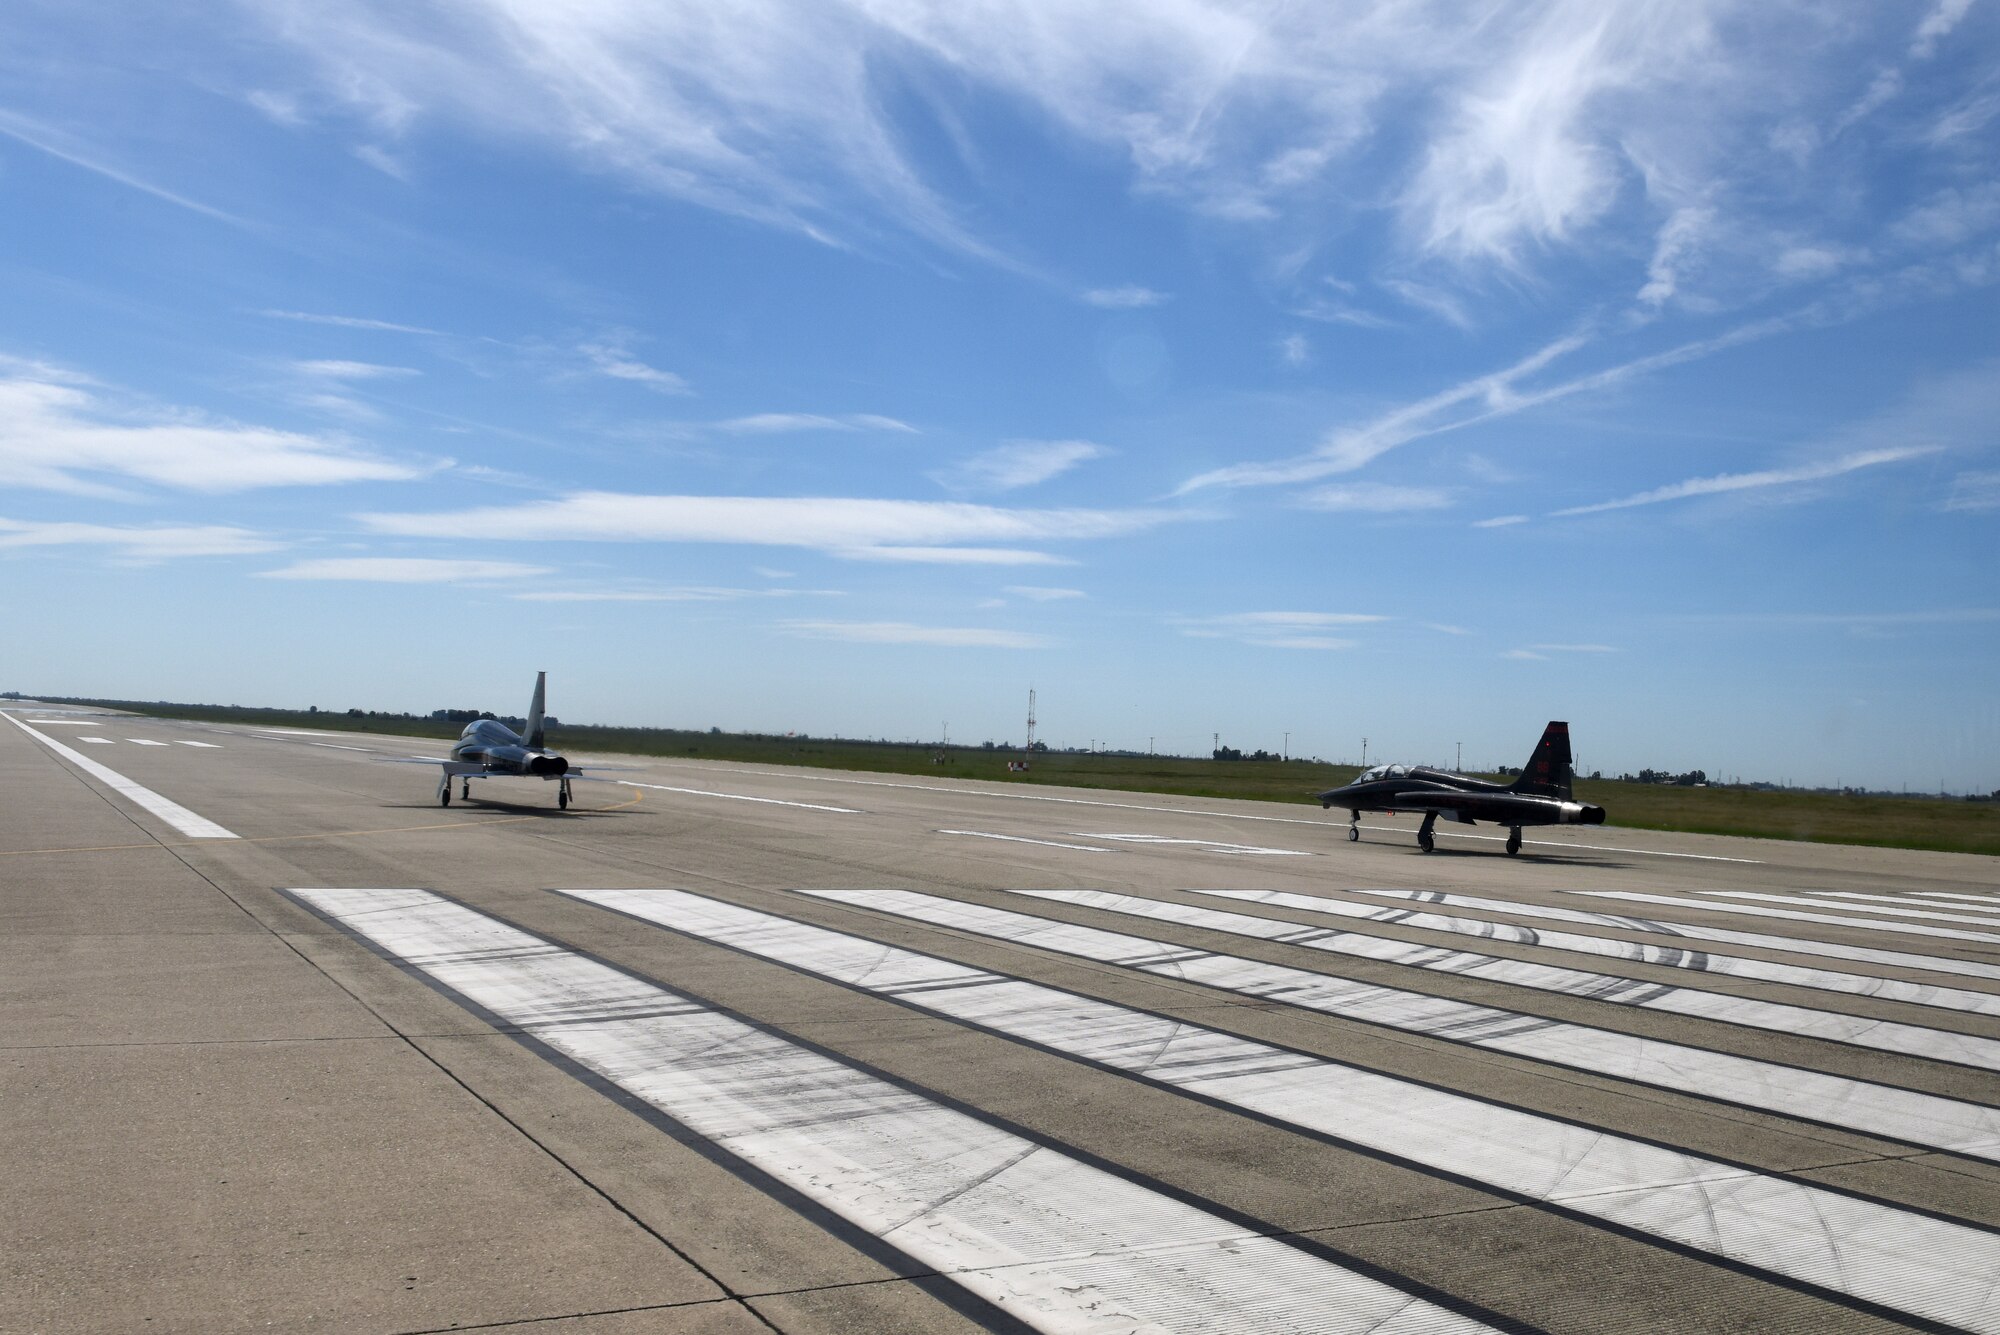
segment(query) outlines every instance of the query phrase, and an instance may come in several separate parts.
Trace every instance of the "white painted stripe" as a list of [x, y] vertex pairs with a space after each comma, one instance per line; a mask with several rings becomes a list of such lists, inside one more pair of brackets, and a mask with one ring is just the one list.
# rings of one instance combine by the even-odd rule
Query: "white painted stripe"
[[619, 783], [637, 788], [682, 794], [837, 813], [844, 814], [863, 814], [855, 809], [825, 805], [820, 805], [708, 790], [700, 790], [624, 780], [615, 780]]
[[[10, 722], [128, 799], [191, 838], [234, 839], [238, 836], [217, 824], [132, 781], [9, 715], [5, 715]], [[82, 738], [86, 741], [104, 739]]]
[[98, 727], [103, 725], [99, 721], [64, 719], [34, 719], [26, 721], [37, 726], [44, 725], [88, 727]]
[[1622, 1079], [1986, 1159], [2000, 1160], [2000, 1109], [1493, 1007], [1440, 998], [909, 891], [800, 890], [805, 894], [1281, 1003]]
[[126, 738], [125, 740], [134, 744], [144, 746], [164, 747], [168, 744], [162, 741], [134, 738]]
[[1682, 923], [1535, 904], [1427, 891], [1364, 889], [1355, 893], [1421, 902], [1456, 908], [1470, 908], [1528, 917], [1624, 928], [1709, 942], [1718, 942], [1987, 979], [2000, 980], [2000, 966], [1956, 959]]
[[1983, 907], [2000, 912], [2000, 896], [1988, 894], [1977, 894], [1936, 891], [1915, 892], [1920, 898], [1931, 900], [1971, 901]]
[[486, 1011], [653, 1106], [752, 1166], [1038, 1330], [1076, 1334], [1181, 1330], [1208, 1332], [1455, 1332], [1487, 1329], [1482, 1324], [848, 1065], [422, 890], [322, 889], [290, 892]]
[[1361, 904], [1324, 896], [1260, 890], [1202, 890], [1199, 894], [1377, 922], [1403, 927], [1472, 936], [1522, 945], [1615, 958], [1635, 963], [1726, 975], [1813, 989], [1859, 995], [1945, 1009], [2000, 1015], [2000, 995], [1909, 981], [1811, 968], [1751, 957], [1732, 956], [1665, 942], [1640, 942], [1418, 911], [1401, 907]]
[[941, 829], [935, 832], [942, 835], [972, 837], [1000, 841], [1030, 844], [1097, 853], [1105, 853], [1113, 850], [1090, 846], [1065, 843], [977, 831]]
[[219, 745], [203, 741], [176, 739], [177, 743], [185, 746], [212, 749], [221, 749]]
[[312, 736], [343, 735], [323, 730], [285, 729], [257, 728], [250, 731], [257, 733], [288, 736]]
[[1030, 891], [1021, 893], [1260, 939], [1277, 941], [1326, 952], [1503, 983], [1618, 1005], [1669, 1013], [2000, 1071], [2000, 1040], [1584, 970], [1537, 963], [1246, 914], [1097, 891]]
[[[1996, 926], [1991, 917], [1921, 908], [1893, 907], [1887, 904], [1853, 904], [1840, 899], [1791, 894], [1777, 894], [1730, 890], [1726, 891], [1698, 891], [1705, 896], [1727, 896], [1731, 901], [1743, 900], [1839, 909], [1854, 909], [1868, 913], [1930, 921], [1963, 923], [1984, 926]], [[1872, 896], [1877, 899], [1888, 897]]]
[[[1865, 907], [1859, 900], [1928, 908], [1966, 910], [1988, 914], [2000, 913], [2000, 902], [1987, 897], [1965, 895], [1949, 896], [1942, 893], [1920, 892], [1897, 896], [1870, 894], [1855, 892], [1828, 891], [1823, 893], [1829, 898], [1857, 901], [1856, 907]], [[1991, 917], [1971, 920], [1991, 923]]]
[[79, 737], [77, 740], [83, 743], [108, 745], [115, 744], [113, 739], [94, 735]]
[[330, 749], [339, 749], [352, 752], [371, 752], [374, 748], [319, 742], [307, 742], [308, 745]]
[[1110, 841], [1159, 845], [1172, 845], [1197, 847], [1210, 852], [1235, 855], [1270, 856], [1313, 856], [1308, 852], [1243, 845], [1212, 840], [1182, 838], [1145, 834], [1133, 834], [1073, 832], [1078, 837], [1102, 839]]
[[1711, 900], [1628, 891], [1564, 891], [1570, 893], [1620, 901], [1651, 903], [1733, 914], [1861, 928], [1883, 932], [1995, 944], [2000, 942], [2000, 934], [1888, 921], [1878, 918], [1867, 918], [1737, 904]]
[[[803, 774], [787, 771], [762, 771], [746, 769], [737, 772], [809, 782], [857, 785], [971, 796], [1237, 820], [1312, 826], [1327, 830], [1345, 830], [1345, 823], [1335, 824], [1323, 819], [1281, 817], [1190, 807], [1174, 807], [1059, 797], [1053, 795], [997, 791], [991, 789], [857, 779], [835, 776]], [[1662, 851], [1577, 844], [1566, 841], [1523, 840], [1527, 844], [1559, 849], [1568, 848], [1636, 855], [1760, 865], [1761, 860]], [[1501, 842], [1505, 837], [1464, 834], [1439, 829], [1438, 835]], [[1410, 833], [1400, 827], [1363, 826], [1367, 830], [1385, 833]]]
[[567, 890], [558, 892], [910, 1005], [1327, 1136], [1846, 1295], [1970, 1328], [2000, 1330], [2000, 1292], [1988, 1281], [2000, 1271], [2000, 1236], [1600, 1130], [1445, 1091], [977, 968], [675, 890]]

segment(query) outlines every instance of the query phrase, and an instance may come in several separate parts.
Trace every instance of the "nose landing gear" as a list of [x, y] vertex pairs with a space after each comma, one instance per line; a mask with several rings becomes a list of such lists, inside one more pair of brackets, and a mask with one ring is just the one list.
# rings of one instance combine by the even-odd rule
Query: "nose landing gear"
[[1518, 855], [1522, 842], [1521, 828], [1516, 826], [1510, 828], [1505, 848], [1508, 855]]
[[1356, 809], [1351, 812], [1351, 817], [1347, 833], [1348, 842], [1357, 842], [1359, 838], [1359, 830], [1358, 826], [1360, 811]]

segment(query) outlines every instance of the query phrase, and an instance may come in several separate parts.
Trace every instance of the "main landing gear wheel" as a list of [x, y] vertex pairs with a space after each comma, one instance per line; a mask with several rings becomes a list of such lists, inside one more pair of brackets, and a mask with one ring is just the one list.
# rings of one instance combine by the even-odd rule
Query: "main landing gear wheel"
[[559, 782], [558, 803], [560, 809], [567, 809], [571, 800], [571, 788], [568, 780], [564, 779]]
[[448, 779], [439, 786], [438, 796], [439, 804], [442, 807], [449, 807], [451, 800], [450, 788]]
[[1422, 851], [1428, 854], [1434, 850], [1434, 842], [1433, 831], [1438, 815], [1434, 810], [1425, 814], [1419, 829], [1417, 837], [1418, 845]]
[[1510, 855], [1517, 855], [1520, 849], [1522, 841], [1521, 830], [1517, 827], [1511, 828], [1505, 846], [1506, 852]]
[[469, 801], [470, 797], [469, 777], [462, 782], [460, 796], [462, 800]]

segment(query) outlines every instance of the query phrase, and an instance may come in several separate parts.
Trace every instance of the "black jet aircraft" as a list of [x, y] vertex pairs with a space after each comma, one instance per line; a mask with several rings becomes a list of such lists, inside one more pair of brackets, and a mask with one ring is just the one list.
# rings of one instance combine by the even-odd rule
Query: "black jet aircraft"
[[1481, 820], [1509, 827], [1506, 853], [1518, 854], [1523, 826], [1559, 824], [1603, 824], [1604, 808], [1572, 800], [1572, 755], [1567, 722], [1550, 721], [1520, 778], [1507, 785], [1422, 766], [1380, 765], [1368, 769], [1347, 785], [1318, 794], [1323, 808], [1344, 807], [1350, 810], [1349, 841], [1359, 840], [1359, 818], [1363, 811], [1424, 813], [1417, 837], [1419, 847], [1428, 854], [1434, 848], [1433, 829], [1440, 814], [1468, 826]]
[[460, 798], [469, 799], [472, 778], [529, 777], [558, 782], [558, 807], [566, 809], [572, 799], [571, 779], [586, 776], [583, 767], [571, 765], [561, 754], [545, 748], [545, 672], [539, 672], [524, 726], [525, 737], [495, 719], [478, 719], [467, 725], [446, 760], [412, 759], [398, 763], [436, 763], [443, 767], [437, 793], [440, 806], [450, 805], [452, 779], [460, 779]]

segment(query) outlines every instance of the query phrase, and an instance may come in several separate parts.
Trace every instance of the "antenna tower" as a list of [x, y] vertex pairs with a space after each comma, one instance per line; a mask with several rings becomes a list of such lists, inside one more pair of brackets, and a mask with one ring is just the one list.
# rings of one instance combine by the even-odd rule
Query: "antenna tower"
[[1034, 748], [1034, 735], [1036, 724], [1036, 692], [1031, 688], [1029, 695], [1026, 740], [1024, 753], [1032, 753]]

